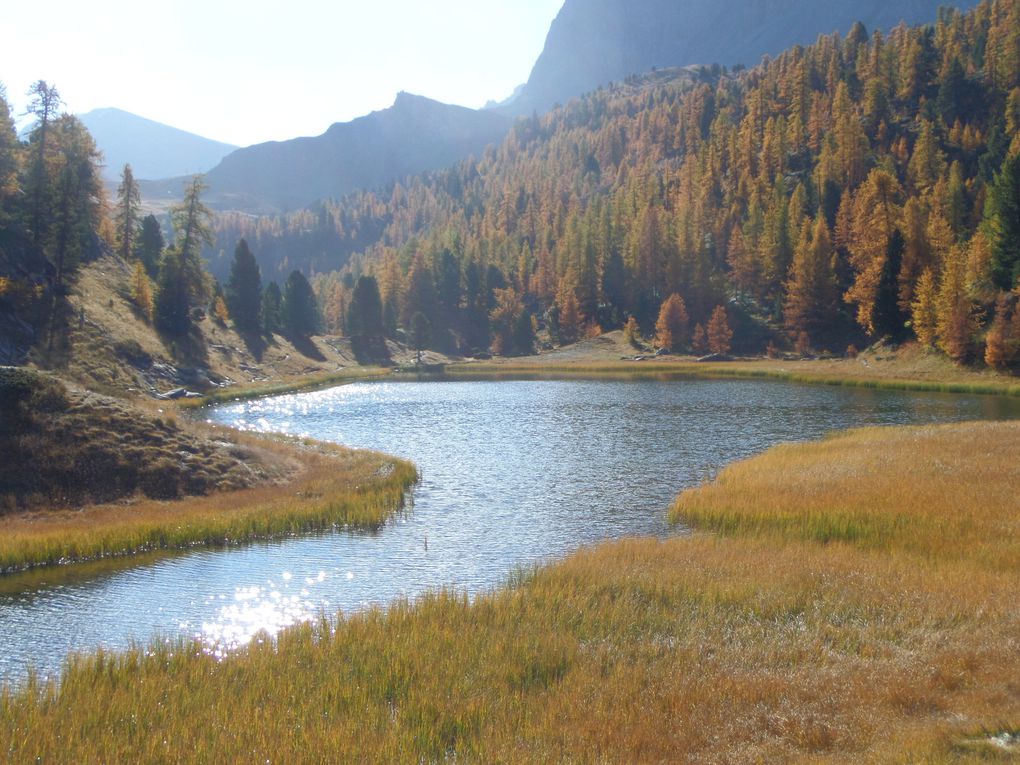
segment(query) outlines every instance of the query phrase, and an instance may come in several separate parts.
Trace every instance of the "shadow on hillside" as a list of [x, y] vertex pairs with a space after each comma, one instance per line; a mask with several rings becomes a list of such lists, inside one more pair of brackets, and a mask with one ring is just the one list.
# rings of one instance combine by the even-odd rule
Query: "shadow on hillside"
[[259, 332], [251, 332], [238, 329], [238, 334], [244, 344], [246, 349], [257, 362], [261, 362], [264, 354], [269, 345], [265, 337]]
[[290, 337], [290, 342], [299, 353], [308, 358], [318, 361], [325, 361], [326, 358], [309, 337]]

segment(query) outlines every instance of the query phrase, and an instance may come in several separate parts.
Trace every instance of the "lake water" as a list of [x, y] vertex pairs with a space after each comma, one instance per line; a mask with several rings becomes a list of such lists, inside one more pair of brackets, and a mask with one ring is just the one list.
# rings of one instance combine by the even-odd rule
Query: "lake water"
[[58, 672], [68, 652], [123, 647], [158, 637], [194, 636], [211, 652], [225, 653], [264, 629], [271, 632], [321, 613], [349, 612], [446, 585], [473, 593], [497, 587], [516, 569], [558, 558], [581, 546], [624, 536], [676, 534], [665, 522], [667, 508], [679, 490], [703, 482], [727, 463], [758, 453], [779, 442], [817, 438], [832, 430], [872, 424], [884, 425], [1020, 417], [1020, 401], [993, 397], [936, 395], [752, 381], [615, 382], [545, 381], [541, 382], [362, 382], [333, 389], [225, 405], [206, 413], [212, 421], [258, 431], [278, 431], [374, 449], [409, 458], [419, 466], [423, 480], [413, 493], [413, 507], [374, 534], [340, 532], [221, 550], [208, 550], [107, 566], [38, 573], [0, 591], [0, 678], [17, 681], [31, 665], [45, 674]]

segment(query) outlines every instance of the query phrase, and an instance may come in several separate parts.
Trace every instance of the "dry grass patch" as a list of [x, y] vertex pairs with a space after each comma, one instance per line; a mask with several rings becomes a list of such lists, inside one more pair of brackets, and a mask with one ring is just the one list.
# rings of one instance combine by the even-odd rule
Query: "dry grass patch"
[[1004, 422], [901, 428], [872, 428], [836, 434], [820, 442], [779, 446], [758, 457], [729, 466], [713, 482], [681, 494], [671, 510], [671, 519], [726, 535], [796, 539], [821, 542], [842, 541], [864, 548], [906, 553], [936, 561], [964, 559], [974, 564], [1005, 570], [1020, 570], [1020, 422]]

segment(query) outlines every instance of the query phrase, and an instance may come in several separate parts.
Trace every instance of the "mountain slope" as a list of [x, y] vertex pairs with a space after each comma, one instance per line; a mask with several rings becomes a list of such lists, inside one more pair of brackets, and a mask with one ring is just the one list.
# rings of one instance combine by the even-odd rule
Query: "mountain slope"
[[[591, 0], [567, 0], [550, 29], [545, 46], [522, 93], [507, 108], [515, 115], [546, 111], [554, 105], [608, 83], [658, 67], [699, 64], [756, 65], [764, 54], [775, 55], [794, 44], [812, 44], [820, 33], [847, 32], [857, 20], [864, 23], [869, 32], [878, 27], [887, 31], [902, 21], [912, 25], [934, 21], [943, 0], [858, 0], [852, 3], [807, 0]], [[973, 0], [949, 4], [964, 7], [974, 6]]]
[[[234, 152], [205, 176], [209, 189], [206, 199], [212, 207], [258, 212], [300, 208], [323, 198], [338, 197], [357, 189], [375, 189], [409, 175], [444, 168], [503, 139], [512, 122], [505, 115], [443, 104], [421, 97], [401, 92], [392, 107], [349, 122], [333, 124], [322, 136], [261, 144]], [[178, 192], [179, 182], [172, 189]]]
[[111, 180], [118, 179], [124, 164], [130, 163], [137, 179], [155, 179], [206, 172], [237, 147], [215, 141], [114, 108], [104, 108], [91, 111], [79, 116], [103, 153], [105, 164], [104, 176]]

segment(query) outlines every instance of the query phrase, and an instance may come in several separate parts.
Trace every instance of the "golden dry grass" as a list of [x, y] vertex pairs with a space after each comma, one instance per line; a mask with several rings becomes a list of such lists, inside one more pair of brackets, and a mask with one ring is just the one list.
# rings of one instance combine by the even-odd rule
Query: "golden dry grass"
[[[626, 541], [581, 551], [561, 563], [517, 577], [512, 586], [469, 602], [457, 594], [441, 593], [407, 604], [299, 627], [220, 662], [185, 644], [72, 660], [60, 685], [36, 683], [0, 696], [0, 750], [12, 762], [349, 762], [903, 762], [1006, 761], [1017, 754], [997, 747], [990, 736], [1020, 731], [1020, 610], [1017, 604], [1016, 503], [1016, 456], [1020, 451], [1020, 425], [984, 424], [924, 429], [862, 431], [814, 445], [782, 448], [758, 459], [772, 471], [762, 479], [753, 460], [725, 472], [718, 484], [681, 497], [679, 508], [698, 507], [704, 521], [753, 514], [727, 498], [747, 496], [744, 479], [756, 487], [758, 502], [788, 513], [785, 522], [720, 524], [721, 535]], [[814, 474], [843, 511], [874, 518], [891, 512], [909, 516], [910, 524], [822, 541], [794, 516]], [[983, 541], [977, 531], [952, 538], [961, 521], [957, 503], [970, 494], [977, 529], [1014, 529]], [[869, 484], [898, 487], [895, 502], [857, 508], [877, 495], [858, 489], [862, 464]], [[921, 485], [940, 468], [955, 478], [930, 491]], [[806, 498], [802, 515], [815, 518], [826, 503]], [[847, 466], [835, 475], [811, 470], [815, 454], [824, 466]]]
[[224, 545], [342, 526], [377, 527], [401, 507], [405, 493], [417, 479], [416, 469], [408, 462], [376, 453], [282, 438], [274, 440], [230, 432], [231, 439], [252, 452], [261, 453], [264, 462], [290, 472], [288, 479], [246, 489], [172, 501], [138, 500], [128, 503], [97, 505], [74, 511], [49, 511], [0, 517], [0, 571], [126, 555], [145, 551], [179, 549], [199, 545]]
[[730, 536], [746, 536], [826, 542], [843, 541], [864, 548], [908, 553], [935, 561], [964, 559], [971, 563], [1004, 570], [1020, 570], [1020, 423], [1003, 422], [896, 428], [873, 428], [835, 434], [818, 443], [781, 445], [756, 458], [727, 466], [713, 483], [681, 494], [671, 510], [671, 519]]

